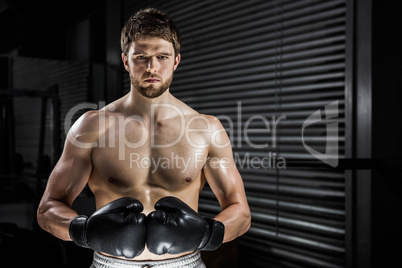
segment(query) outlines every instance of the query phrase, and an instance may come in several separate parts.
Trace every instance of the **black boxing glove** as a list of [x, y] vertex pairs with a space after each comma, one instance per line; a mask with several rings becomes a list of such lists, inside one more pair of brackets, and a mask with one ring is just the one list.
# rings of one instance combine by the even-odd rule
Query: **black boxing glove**
[[93, 250], [106, 253], [114, 256], [132, 258], [142, 253], [145, 247], [146, 221], [146, 216], [142, 213], [143, 207], [142, 203], [135, 198], [124, 197], [119, 199], [115, 200], [104, 206], [95, 212], [89, 217], [80, 215], [74, 218], [70, 224], [69, 231], [71, 239], [79, 246], [89, 248]]
[[207, 218], [203, 218], [194, 210], [178, 198], [169, 196], [161, 199], [155, 204], [156, 211], [151, 212], [147, 217], [147, 230], [146, 241], [149, 251], [155, 254], [160, 255], [168, 253], [175, 254], [197, 250], [215, 250], [222, 244], [224, 235], [224, 227], [223, 223]]

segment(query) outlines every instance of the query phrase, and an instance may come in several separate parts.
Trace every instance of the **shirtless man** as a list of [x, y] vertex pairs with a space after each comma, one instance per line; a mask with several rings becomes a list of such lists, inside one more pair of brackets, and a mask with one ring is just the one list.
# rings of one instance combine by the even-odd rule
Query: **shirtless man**
[[[169, 90], [173, 75], [180, 62], [180, 38], [176, 27], [167, 15], [155, 9], [147, 9], [136, 13], [127, 22], [122, 31], [122, 61], [130, 76], [131, 89], [128, 94], [99, 110], [87, 112], [77, 120], [68, 132], [62, 156], [51, 174], [37, 213], [39, 226], [62, 240], [74, 241], [77, 245], [94, 249], [93, 267], [153, 267], [163, 264], [169, 264], [165, 267], [205, 267], [200, 258], [199, 250], [213, 250], [245, 233], [250, 225], [250, 214], [241, 177], [235, 166], [229, 139], [217, 117], [200, 114], [173, 96]], [[214, 219], [203, 219], [197, 212], [200, 192], [207, 181], [223, 209]], [[97, 211], [89, 217], [78, 215], [70, 206], [87, 184], [95, 196]]]

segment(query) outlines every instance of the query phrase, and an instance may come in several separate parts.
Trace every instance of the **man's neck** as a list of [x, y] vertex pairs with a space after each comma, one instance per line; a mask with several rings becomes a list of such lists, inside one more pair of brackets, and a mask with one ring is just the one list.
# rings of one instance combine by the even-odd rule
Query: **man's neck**
[[126, 106], [128, 109], [130, 114], [134, 114], [139, 116], [148, 121], [151, 121], [152, 116], [155, 123], [169, 117], [169, 111], [170, 109], [166, 109], [166, 105], [160, 105], [163, 104], [172, 104], [172, 99], [173, 97], [168, 88], [161, 96], [154, 98], [148, 98], [142, 95], [135, 89], [131, 89], [130, 93], [126, 101]]

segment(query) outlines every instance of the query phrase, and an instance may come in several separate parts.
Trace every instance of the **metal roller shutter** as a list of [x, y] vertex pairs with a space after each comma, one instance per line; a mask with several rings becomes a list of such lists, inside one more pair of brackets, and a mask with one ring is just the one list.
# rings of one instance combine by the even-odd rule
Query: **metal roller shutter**
[[[125, 1], [125, 20], [136, 10], [151, 6], [165, 10], [174, 20], [182, 33], [182, 60], [170, 89], [173, 94], [199, 112], [219, 116], [231, 139], [238, 168], [243, 178], [252, 214], [252, 225], [250, 231], [240, 238], [241, 257], [247, 260], [248, 265], [256, 267], [345, 267], [346, 219], [345, 210], [345, 173], [341, 171], [309, 168], [297, 169], [289, 167], [282, 168], [289, 159], [316, 159], [306, 150], [306, 145], [325, 153], [329, 123], [337, 126], [334, 140], [340, 148], [330, 156], [343, 158], [346, 153], [345, 142], [345, 115], [346, 16], [347, 6], [345, 0], [308, 1], [280, 0], [274, 1], [141, 1]], [[200, 212], [209, 216], [217, 215], [220, 209], [215, 197], [207, 185], [201, 193]], [[328, 117], [304, 129], [303, 125], [310, 116], [319, 110], [323, 113], [328, 104], [332, 104], [332, 118]], [[125, 89], [129, 89], [129, 79], [124, 78]], [[273, 135], [273, 127], [276, 120], [276, 135]]]

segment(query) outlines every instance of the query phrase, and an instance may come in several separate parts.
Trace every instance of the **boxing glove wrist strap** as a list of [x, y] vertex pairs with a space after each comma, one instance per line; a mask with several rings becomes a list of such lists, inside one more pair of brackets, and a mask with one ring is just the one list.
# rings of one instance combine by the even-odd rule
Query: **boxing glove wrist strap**
[[83, 215], [79, 215], [74, 218], [71, 223], [69, 227], [69, 231], [70, 237], [72, 240], [74, 242], [79, 246], [86, 248], [90, 248], [87, 242], [86, 233], [86, 226], [88, 218], [87, 216]]
[[225, 227], [223, 223], [219, 221], [214, 220], [210, 218], [204, 218], [204, 220], [208, 223], [209, 227], [210, 233], [209, 237], [205, 244], [199, 248], [198, 249], [202, 251], [211, 251], [215, 250], [220, 247], [223, 241], [224, 235], [224, 229]]

